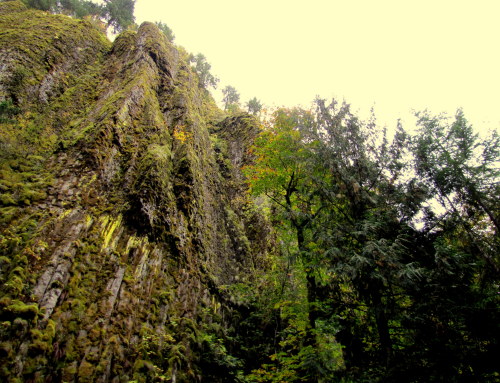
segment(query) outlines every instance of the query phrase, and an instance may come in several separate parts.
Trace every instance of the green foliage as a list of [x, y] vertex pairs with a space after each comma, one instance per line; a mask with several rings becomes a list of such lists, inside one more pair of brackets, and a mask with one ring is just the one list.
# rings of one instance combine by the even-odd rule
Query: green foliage
[[57, 13], [64, 13], [78, 18], [82, 18], [88, 16], [99, 18], [106, 21], [108, 28], [110, 25], [115, 33], [125, 30], [134, 23], [134, 16], [135, 0], [105, 0], [101, 3], [97, 3], [89, 0], [63, 0], [59, 1], [53, 0], [22, 0], [26, 5], [31, 8]]
[[207, 89], [210, 87], [216, 88], [219, 81], [219, 79], [210, 73], [211, 65], [206, 61], [206, 57], [203, 54], [199, 53], [196, 55], [191, 54], [189, 57], [189, 62], [194, 64], [194, 69], [197, 74], [199, 79], [199, 83], [200, 87]]
[[175, 38], [175, 36], [172, 30], [167, 24], [160, 21], [155, 22], [155, 23], [157, 26], [165, 35], [170, 42], [173, 42]]
[[86, 16], [92, 16], [96, 17], [102, 14], [102, 7], [100, 4], [87, 0], [61, 0], [58, 4], [58, 8], [63, 12], [71, 15], [77, 18], [82, 18]]
[[20, 318], [32, 321], [36, 319], [39, 313], [38, 306], [37, 304], [25, 304], [24, 302], [17, 300], [13, 300], [10, 304], [2, 308], [1, 316], [2, 320], [13, 320], [16, 318]]
[[228, 85], [222, 90], [223, 96], [224, 109], [229, 111], [232, 107], [234, 109], [233, 110], [238, 107], [240, 96], [236, 89], [233, 87]]
[[255, 97], [251, 99], [246, 103], [247, 108], [249, 113], [255, 115], [259, 114], [261, 111], [263, 106], [261, 102]]
[[23, 0], [24, 3], [29, 7], [45, 11], [53, 11], [57, 8], [58, 2], [55, 0]]
[[134, 16], [135, 0], [104, 0], [104, 4], [102, 9], [102, 13], [101, 15], [107, 23], [108, 27], [111, 26], [115, 33], [121, 32], [125, 30], [130, 26], [134, 24], [135, 18]]
[[307, 115], [307, 112], [297, 109], [289, 111], [281, 109], [275, 113], [273, 125], [264, 130], [256, 140], [252, 153], [255, 157], [255, 163], [242, 169], [248, 180], [252, 193], [257, 195], [264, 194], [281, 204], [280, 197], [286, 197], [287, 187], [289, 193], [293, 194], [294, 190], [305, 177], [305, 164], [310, 154], [301, 139], [301, 134], [296, 128], [295, 122], [297, 118]]
[[[315, 144], [304, 141], [301, 130], [313, 127], [315, 119], [310, 112], [299, 109], [279, 110], [273, 115], [273, 124], [263, 131], [257, 140], [252, 153], [255, 157], [255, 163], [243, 169], [249, 181], [251, 190], [255, 195], [263, 194], [269, 198], [275, 206], [278, 217], [282, 219], [280, 226], [283, 244], [293, 260], [297, 259], [305, 290], [302, 296], [302, 313], [300, 342], [295, 344], [296, 353], [289, 359], [279, 352], [274, 360], [282, 367], [273, 370], [287, 375], [295, 376], [299, 381], [329, 376], [335, 368], [319, 349], [330, 349], [320, 339], [330, 339], [318, 333], [319, 305], [317, 299], [318, 283], [321, 279], [321, 268], [318, 263], [316, 248], [311, 236], [315, 223], [319, 218], [323, 210], [323, 206], [312, 186], [312, 176], [321, 178], [327, 176], [313, 163]], [[269, 366], [256, 372], [261, 375], [270, 373]], [[279, 381], [286, 378], [279, 375], [272, 375]], [[286, 343], [281, 344], [286, 350]]]
[[[272, 354], [273, 363], [264, 363], [250, 375], [254, 381], [314, 381], [334, 377], [357, 381], [398, 381], [407, 376], [413, 376], [411, 381], [467, 379], [491, 376], [499, 329], [499, 325], [491, 325], [498, 316], [498, 296], [495, 292], [498, 248], [497, 206], [498, 166], [498, 139], [496, 135], [480, 141], [459, 111], [453, 124], [445, 125], [441, 119], [421, 114], [421, 131], [412, 139], [399, 126], [391, 144], [383, 133], [378, 135], [373, 119], [365, 123], [350, 113], [349, 106], [317, 100], [315, 113], [298, 110], [281, 110], [275, 113], [272, 125], [262, 132], [253, 149], [255, 163], [243, 169], [253, 194], [267, 196], [273, 205], [273, 216], [285, 247], [301, 269], [306, 292], [301, 303], [307, 314], [294, 352], [279, 352]], [[420, 212], [427, 212], [425, 226], [421, 232], [411, 226]], [[434, 198], [441, 203], [444, 212], [438, 216], [426, 204]], [[409, 176], [408, 160], [414, 152], [414, 177]], [[333, 359], [322, 355], [322, 350], [330, 350]], [[478, 325], [481, 314], [485, 317], [483, 325]], [[337, 365], [330, 373], [324, 367]], [[328, 334], [332, 341], [321, 344]]]
[[472, 127], [465, 118], [462, 111], [458, 110], [454, 121], [441, 117], [433, 117], [426, 113], [418, 114], [420, 130], [413, 139], [413, 150], [415, 154], [416, 168], [417, 173], [426, 183], [436, 201], [441, 205], [446, 213], [441, 217], [436, 217], [426, 222], [427, 227], [439, 226], [442, 217], [447, 221], [451, 218], [461, 227], [470, 240], [479, 250], [484, 259], [498, 272], [500, 268], [499, 250], [500, 220], [500, 203], [497, 197], [500, 191], [498, 180], [500, 176], [499, 160], [500, 156], [500, 138], [497, 132], [483, 139], [473, 132]]
[[102, 11], [102, 6], [91, 1], [85, 0], [63, 0], [59, 1], [53, 0], [22, 0], [28, 7], [45, 11], [56, 13], [63, 13], [71, 15], [75, 17], [82, 18], [89, 15], [96, 16], [101, 15]]

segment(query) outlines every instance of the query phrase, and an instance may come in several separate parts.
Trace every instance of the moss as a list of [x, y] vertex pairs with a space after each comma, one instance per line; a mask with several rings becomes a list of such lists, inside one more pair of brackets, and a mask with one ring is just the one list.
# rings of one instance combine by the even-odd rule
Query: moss
[[155, 375], [155, 368], [153, 364], [149, 361], [145, 360], [137, 359], [134, 364], [134, 378], [139, 380], [140, 381], [144, 381], [144, 379], [153, 378]]
[[13, 332], [17, 335], [24, 335], [27, 331], [29, 328], [29, 322], [26, 320], [21, 318], [17, 318], [13, 321], [12, 325], [12, 329], [16, 332]]
[[[82, 60], [79, 70], [95, 60], [96, 56], [105, 52], [109, 48], [109, 43], [104, 36], [100, 33], [89, 23], [76, 20], [63, 16], [54, 16], [33, 10], [27, 10], [13, 2], [7, 2], [11, 5], [7, 7], [3, 4], [3, 15], [0, 21], [0, 29], [2, 33], [0, 43], [0, 51], [3, 47], [2, 43], [16, 46], [16, 50], [9, 55], [9, 65], [16, 66], [30, 72], [30, 76], [22, 76], [29, 79], [26, 84], [29, 88], [24, 90], [24, 97], [30, 98], [29, 85], [35, 85], [44, 78], [53, 67], [62, 63], [65, 59], [70, 57], [76, 61]], [[53, 79], [58, 83], [63, 84], [64, 77]], [[57, 74], [51, 73], [52, 78]]]
[[27, 10], [27, 8], [22, 2], [18, 1], [2, 1], [4, 2], [0, 2], [0, 15], [5, 15], [14, 13], [18, 12], [22, 12]]
[[8, 266], [11, 262], [10, 258], [5, 256], [0, 256], [0, 267]]
[[18, 215], [19, 210], [15, 207], [10, 207], [8, 208], [0, 208], [0, 225], [3, 225], [8, 224], [14, 220]]
[[4, 321], [0, 322], [0, 334], [4, 334], [8, 332], [12, 326], [12, 323], [9, 321]]
[[[28, 205], [35, 201], [47, 198], [44, 190], [49, 183], [48, 179], [42, 178], [39, 179], [35, 178], [31, 172], [21, 172], [14, 170], [11, 168], [4, 167], [2, 172], [4, 193], [1, 194], [0, 199], [0, 204], [5, 206]], [[33, 166], [28, 162], [23, 160], [23, 164], [26, 163], [29, 167]]]
[[60, 281], [58, 280], [56, 280], [51, 283], [50, 288], [55, 289], [60, 289], [64, 288], [64, 284]]
[[27, 255], [21, 254], [17, 254], [14, 258], [15, 264], [22, 266], [27, 266], [28, 264], [28, 260], [26, 256]]
[[[14, 276], [10, 277], [6, 283], [4, 284], [3, 289], [5, 292], [14, 296], [19, 296], [24, 289], [24, 280], [18, 276], [14, 275]], [[13, 306], [12, 310], [16, 309]]]
[[31, 357], [43, 354], [47, 354], [51, 352], [52, 350], [52, 345], [51, 345], [46, 342], [42, 340], [37, 339], [33, 339], [29, 345], [28, 352]]
[[9, 342], [1, 342], [0, 345], [0, 358], [6, 358], [10, 356], [12, 356], [13, 352], [12, 344]]
[[2, 319], [14, 319], [18, 317], [23, 319], [30, 320], [35, 320], [39, 314], [39, 309], [37, 304], [27, 304], [21, 301], [17, 300], [12, 300], [9, 304], [4, 307], [1, 314]]
[[0, 308], [6, 307], [12, 303], [12, 298], [8, 296], [4, 296], [0, 298]]
[[92, 382], [93, 380], [93, 374], [95, 369], [94, 365], [85, 360], [83, 360], [80, 365], [78, 369], [78, 381], [81, 382]]
[[18, 267], [13, 268], [11, 272], [12, 277], [13, 276], [17, 276], [20, 278], [25, 278], [26, 274], [24, 268], [20, 266], [16, 266]]
[[6, 193], [2, 193], [1, 195], [0, 193], [0, 203], [5, 206], [16, 205], [18, 204], [11, 194]]
[[19, 195], [19, 200], [25, 201], [29, 201], [28, 202], [24, 204], [31, 204], [32, 202], [41, 200], [45, 199], [47, 195], [44, 191], [30, 190], [26, 188], [24, 188], [23, 192]]
[[75, 376], [77, 373], [77, 367], [76, 362], [73, 363], [67, 366], [62, 369], [62, 381], [68, 382], [73, 381]]
[[101, 328], [92, 328], [89, 333], [89, 339], [93, 341], [96, 341], [100, 339], [101, 337]]

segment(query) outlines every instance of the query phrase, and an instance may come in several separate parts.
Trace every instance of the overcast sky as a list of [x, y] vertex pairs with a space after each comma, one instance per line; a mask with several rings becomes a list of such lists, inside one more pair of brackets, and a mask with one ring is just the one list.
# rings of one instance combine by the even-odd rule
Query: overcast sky
[[500, 123], [500, 0], [411, 0], [309, 0], [305, 1], [285, 0], [180, 0], [174, 1], [136, 0], [136, 21], [163, 21], [174, 31], [176, 44], [183, 46], [191, 53], [203, 53], [212, 67], [212, 73], [221, 79], [219, 89], [231, 84], [240, 92], [243, 103], [255, 96], [269, 106], [309, 106], [316, 95], [327, 98], [345, 99], [363, 116], [373, 106], [380, 121], [390, 127], [400, 117], [407, 121], [411, 109], [453, 113], [459, 107], [463, 108], [467, 118], [478, 128], [499, 129]]

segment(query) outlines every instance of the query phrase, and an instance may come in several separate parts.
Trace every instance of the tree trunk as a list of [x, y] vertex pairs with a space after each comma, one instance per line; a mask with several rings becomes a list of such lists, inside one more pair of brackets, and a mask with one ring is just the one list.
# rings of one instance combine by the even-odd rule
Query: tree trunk
[[[308, 308], [308, 324], [304, 341], [304, 346], [306, 347], [310, 346], [315, 353], [317, 352], [316, 329], [316, 320], [318, 319], [319, 315], [317, 307], [317, 287], [316, 280], [311, 269], [306, 264], [306, 272]], [[307, 251], [305, 247], [304, 225], [293, 222], [297, 232], [297, 241], [300, 254], [303, 260], [304, 253], [305, 255]], [[307, 372], [308, 378], [305, 382], [310, 383], [317, 383], [319, 380], [319, 376], [318, 369], [313, 366], [309, 367]]]
[[372, 301], [376, 324], [380, 342], [381, 356], [384, 362], [386, 367], [389, 366], [392, 356], [392, 342], [390, 336], [387, 316], [386, 315], [384, 306], [379, 291], [371, 292]]

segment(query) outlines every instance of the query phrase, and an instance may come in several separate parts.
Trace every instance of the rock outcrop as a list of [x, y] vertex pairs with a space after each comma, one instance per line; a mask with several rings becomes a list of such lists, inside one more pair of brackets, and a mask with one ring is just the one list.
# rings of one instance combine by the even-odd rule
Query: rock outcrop
[[199, 83], [182, 48], [174, 47], [154, 24], [144, 23], [137, 32], [125, 31], [111, 44], [90, 22], [29, 10], [17, 1], [0, 2], [0, 176], [0, 271], [0, 365], [1, 381], [65, 382], [196, 381], [236, 381], [234, 365], [238, 350], [231, 350], [231, 336], [237, 328], [237, 318], [248, 308], [232, 296], [228, 287], [243, 283], [251, 284], [256, 271], [266, 267], [266, 256], [272, 249], [268, 224], [248, 198], [240, 167], [251, 160], [247, 150], [258, 130], [258, 123], [248, 115], [225, 117]]

